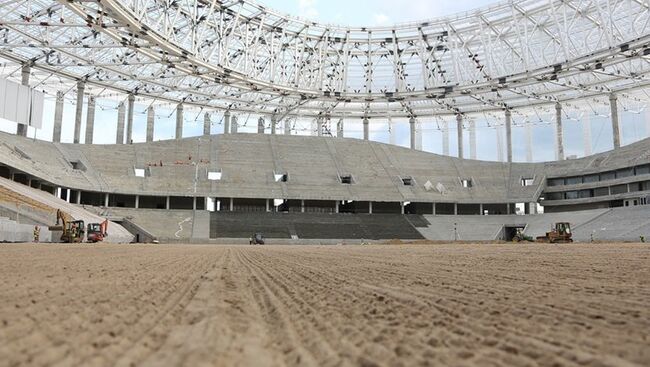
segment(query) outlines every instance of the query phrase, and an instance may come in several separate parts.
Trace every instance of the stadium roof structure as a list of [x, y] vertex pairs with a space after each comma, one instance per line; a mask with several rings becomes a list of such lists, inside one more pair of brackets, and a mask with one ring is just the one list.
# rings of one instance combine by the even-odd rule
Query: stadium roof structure
[[85, 82], [86, 91], [98, 96], [131, 94], [162, 104], [182, 103], [200, 108], [283, 116], [294, 114], [315, 117], [425, 117], [492, 112], [610, 96], [613, 92], [634, 99], [645, 93], [650, 81], [650, 15], [648, 2], [639, 0], [514, 0], [452, 16], [386, 27], [348, 27], [320, 24], [281, 14], [251, 0], [109, 0], [95, 1], [11, 0], [0, 3], [0, 58], [8, 61], [0, 75], [17, 78], [21, 69], [9, 67], [12, 63], [31, 66], [31, 86], [49, 92], [74, 89], [79, 80]]

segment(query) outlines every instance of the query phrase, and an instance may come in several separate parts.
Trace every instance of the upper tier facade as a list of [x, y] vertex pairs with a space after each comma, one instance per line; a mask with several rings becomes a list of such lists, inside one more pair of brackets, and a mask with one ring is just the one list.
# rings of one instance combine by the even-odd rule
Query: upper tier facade
[[[216, 135], [155, 142], [120, 145], [82, 145], [44, 142], [0, 133], [0, 165], [55, 186], [90, 192], [134, 195], [235, 198], [391, 202], [459, 203], [468, 204], [529, 203], [541, 201], [545, 205], [558, 207], [602, 203], [634, 196], [644, 196], [644, 182], [650, 181], [650, 173], [643, 168], [650, 165], [650, 138], [615, 150], [580, 159], [541, 163], [503, 163], [454, 158], [375, 142], [343, 138], [251, 134]], [[627, 184], [625, 192], [608, 190], [607, 195], [583, 195], [575, 199], [564, 191], [586, 190]], [[576, 181], [563, 179], [587, 176], [603, 173], [602, 178]], [[627, 174], [611, 177], [606, 173], [626, 170]], [[562, 196], [549, 194], [563, 192]], [[344, 183], [349, 177], [351, 183]]]

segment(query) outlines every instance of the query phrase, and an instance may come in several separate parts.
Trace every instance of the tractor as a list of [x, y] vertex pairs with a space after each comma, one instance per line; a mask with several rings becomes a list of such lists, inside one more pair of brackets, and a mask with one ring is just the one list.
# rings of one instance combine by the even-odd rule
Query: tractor
[[264, 245], [265, 242], [264, 239], [263, 235], [260, 233], [254, 233], [249, 240], [249, 245]]
[[524, 242], [522, 241], [530, 242], [534, 242], [534, 238], [525, 234], [524, 234], [522, 229], [518, 228], [512, 239], [513, 242]]
[[573, 243], [571, 230], [570, 223], [566, 222], [559, 222], [554, 224], [554, 226], [550, 232], [546, 232], [545, 236], [539, 236], [536, 238], [536, 242], [547, 243]]

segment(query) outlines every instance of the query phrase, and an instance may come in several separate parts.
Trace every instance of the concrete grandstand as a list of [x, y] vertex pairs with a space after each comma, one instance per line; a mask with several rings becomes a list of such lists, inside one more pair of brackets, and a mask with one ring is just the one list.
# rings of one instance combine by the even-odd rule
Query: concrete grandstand
[[[650, 235], [650, 131], [625, 145], [621, 133], [634, 108], [650, 122], [646, 112], [650, 46], [648, 6], [636, 2], [614, 1], [617, 12], [604, 23], [602, 2], [516, 0], [453, 17], [391, 27], [363, 28], [318, 25], [275, 12], [249, 0], [213, 6], [202, 0], [179, 2], [118, 0], [62, 3], [48, 0], [19, 1], [11, 7], [0, 7], [0, 46], [1, 78], [55, 98], [51, 139], [28, 138], [28, 131], [40, 130], [40, 121], [17, 124], [16, 134], [0, 132], [0, 222], [1, 240], [26, 240], [7, 229], [22, 223], [26, 234], [35, 225], [51, 225], [57, 208], [65, 207], [75, 218], [93, 221], [112, 219], [110, 241], [222, 242], [244, 241], [254, 232], [263, 232], [273, 242], [338, 242], [342, 240], [509, 240], [517, 227], [532, 236], [543, 235], [556, 222], [571, 222], [576, 240], [637, 240]], [[534, 126], [551, 115], [555, 161], [533, 161]], [[477, 124], [497, 126], [498, 162], [478, 159]], [[408, 126], [408, 147], [371, 140], [373, 126]], [[611, 144], [605, 152], [593, 153], [589, 115], [604, 117]], [[568, 157], [567, 150], [574, 143], [564, 137], [567, 122], [579, 121], [584, 133], [584, 157]], [[422, 150], [423, 126], [438, 126], [441, 155]], [[154, 139], [163, 122], [155, 112], [168, 110], [175, 121], [172, 139]], [[525, 159], [515, 160], [513, 128], [525, 133]], [[110, 144], [96, 144], [98, 126], [111, 124]], [[142, 140], [135, 139], [136, 106], [144, 106]], [[200, 121], [202, 134], [186, 137], [187, 121]], [[361, 126], [359, 139], [346, 136], [350, 124]], [[306, 121], [312, 129], [297, 137], [296, 124]], [[67, 98], [74, 100], [74, 115], [63, 116]], [[99, 110], [108, 105], [115, 116], [99, 119]], [[454, 157], [450, 153], [450, 129], [456, 132]], [[75, 125], [69, 140], [63, 131], [64, 122]], [[213, 125], [222, 126], [221, 134], [213, 134]]]

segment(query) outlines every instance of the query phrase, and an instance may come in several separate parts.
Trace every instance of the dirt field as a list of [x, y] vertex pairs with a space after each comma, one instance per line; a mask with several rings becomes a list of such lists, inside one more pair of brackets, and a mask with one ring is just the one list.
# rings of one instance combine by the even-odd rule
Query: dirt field
[[0, 366], [32, 365], [203, 366], [339, 365], [384, 366], [416, 365], [603, 366], [650, 365], [650, 245], [599, 245], [464, 245], [291, 247], [287, 246], [236, 246], [0, 245]]

